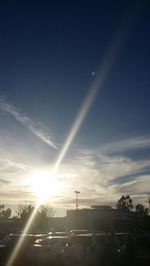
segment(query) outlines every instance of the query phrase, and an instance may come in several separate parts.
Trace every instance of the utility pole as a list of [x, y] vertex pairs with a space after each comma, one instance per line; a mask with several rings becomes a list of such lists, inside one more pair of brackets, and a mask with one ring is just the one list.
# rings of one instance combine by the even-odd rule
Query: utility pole
[[78, 202], [78, 196], [80, 192], [78, 191], [74, 191], [74, 192], [76, 195], [76, 201], [75, 202], [76, 206], [76, 210], [78, 210], [78, 205], [79, 207]]

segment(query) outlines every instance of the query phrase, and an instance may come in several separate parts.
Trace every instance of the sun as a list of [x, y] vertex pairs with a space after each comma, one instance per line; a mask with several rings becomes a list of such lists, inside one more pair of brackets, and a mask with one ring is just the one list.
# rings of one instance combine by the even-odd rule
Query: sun
[[31, 186], [33, 194], [37, 196], [39, 200], [39, 201], [44, 202], [48, 200], [50, 198], [61, 193], [62, 189], [62, 186], [58, 180], [56, 175], [50, 171], [46, 170], [35, 170], [31, 175]]

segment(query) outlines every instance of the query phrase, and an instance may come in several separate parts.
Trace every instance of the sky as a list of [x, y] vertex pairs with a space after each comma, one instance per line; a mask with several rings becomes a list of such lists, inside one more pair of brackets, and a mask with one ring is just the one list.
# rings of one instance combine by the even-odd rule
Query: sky
[[0, 203], [14, 207], [23, 202], [36, 202], [40, 196], [49, 192], [48, 202], [57, 210], [58, 215], [63, 215], [65, 210], [69, 208], [75, 208], [75, 190], [80, 191], [79, 198], [79, 208], [88, 207], [92, 205], [108, 205], [115, 206], [118, 199], [123, 195], [129, 194], [135, 203], [141, 203], [147, 206], [150, 184], [150, 126], [149, 122], [150, 106], [149, 102], [150, 94], [150, 36], [149, 32], [150, 24], [149, 14], [150, 8], [149, 1], [95, 1], [58, 1], [47, 3], [43, 1], [29, 2], [5, 1], [0, 4]]

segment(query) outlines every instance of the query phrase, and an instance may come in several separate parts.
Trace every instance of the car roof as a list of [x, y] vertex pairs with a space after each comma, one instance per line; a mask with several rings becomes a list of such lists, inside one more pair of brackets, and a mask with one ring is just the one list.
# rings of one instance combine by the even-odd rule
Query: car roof
[[44, 239], [67, 239], [69, 237], [67, 236], [57, 236], [59, 235], [55, 236], [56, 235], [52, 236], [48, 236], [47, 238]]
[[12, 234], [7, 235], [13, 237], [18, 237], [22, 236], [27, 237], [36, 237], [36, 235], [32, 234], [16, 233], [18, 234], [14, 233], [16, 234], [10, 233]]
[[77, 234], [73, 234], [69, 237], [92, 237], [93, 235], [93, 233], [80, 233], [82, 234], [79, 233]]

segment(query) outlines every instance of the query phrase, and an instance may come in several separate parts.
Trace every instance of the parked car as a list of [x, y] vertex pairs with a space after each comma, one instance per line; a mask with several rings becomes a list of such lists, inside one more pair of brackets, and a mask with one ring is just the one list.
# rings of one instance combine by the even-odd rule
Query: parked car
[[19, 265], [20, 262], [18, 261], [25, 261], [26, 257], [27, 251], [31, 245], [35, 242], [36, 236], [31, 234], [9, 234], [1, 240], [0, 241], [0, 260], [1, 264], [0, 265], [5, 265], [5, 264], [12, 253], [18, 242], [21, 237], [23, 237], [23, 241], [21, 245], [18, 253], [16, 257], [14, 265]]
[[28, 262], [33, 263], [34, 263], [38, 262], [40, 266], [46, 263], [55, 263], [57, 259], [57, 256], [59, 253], [64, 247], [68, 241], [68, 237], [66, 236], [60, 236], [56, 235], [58, 236], [50, 236], [44, 239], [39, 241], [39, 243], [35, 243], [35, 244], [31, 246], [28, 252], [27, 258]]
[[94, 234], [90, 233], [79, 234], [71, 235], [69, 241], [67, 245], [62, 253], [62, 257], [63, 265], [67, 266], [74, 265], [85, 265], [87, 266], [92, 265], [97, 266], [102, 265], [100, 266], [107, 265], [121, 265], [125, 262], [128, 262], [128, 259], [132, 261], [134, 254], [135, 248], [133, 239], [131, 234], [127, 233], [110, 234], [100, 233], [95, 232]]

